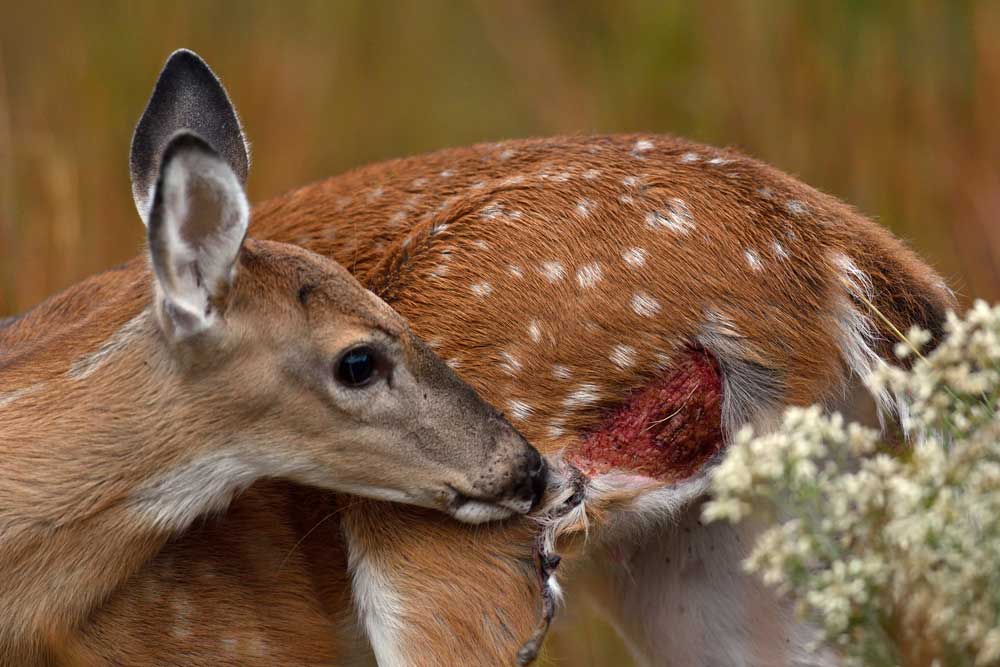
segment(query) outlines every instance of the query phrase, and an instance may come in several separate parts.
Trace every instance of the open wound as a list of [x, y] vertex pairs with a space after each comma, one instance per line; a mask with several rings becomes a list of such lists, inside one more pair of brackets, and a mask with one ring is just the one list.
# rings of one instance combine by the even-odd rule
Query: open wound
[[718, 365], [713, 357], [702, 348], [690, 348], [685, 355], [677, 359], [665, 373], [647, 385], [635, 391], [623, 404], [608, 414], [597, 428], [587, 434], [566, 451], [566, 459], [588, 476], [618, 470], [645, 476], [668, 482], [680, 481], [692, 476], [721, 449], [723, 442], [721, 422], [722, 384]]

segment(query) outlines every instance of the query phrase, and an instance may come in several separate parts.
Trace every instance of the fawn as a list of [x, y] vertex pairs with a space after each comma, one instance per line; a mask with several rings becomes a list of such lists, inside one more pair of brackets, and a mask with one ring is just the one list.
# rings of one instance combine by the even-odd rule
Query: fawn
[[[662, 136], [633, 135], [512, 141], [455, 149], [371, 165], [265, 202], [254, 210], [254, 234], [299, 245], [341, 262], [390, 303], [459, 375], [506, 414], [544, 453], [560, 457], [550, 480], [554, 513], [542, 526], [528, 518], [471, 529], [414, 507], [352, 499], [284, 483], [255, 484], [220, 518], [192, 528], [153, 557], [91, 617], [65, 654], [87, 664], [337, 664], [364, 653], [363, 632], [380, 665], [510, 664], [532, 658], [518, 649], [535, 631], [547, 582], [540, 582], [533, 552], [540, 536], [572, 545], [573, 586], [602, 606], [643, 664], [835, 665], [835, 656], [808, 651], [812, 630], [738, 566], [748, 544], [746, 528], [699, 524], [699, 506], [711, 469], [734, 430], [746, 422], [766, 430], [784, 406], [817, 402], [840, 407], [852, 380], [892, 357], [893, 330], [917, 324], [937, 334], [953, 298], [938, 276], [892, 235], [829, 196], [738, 153]], [[880, 411], [892, 415], [892, 396], [876, 395]]]
[[86, 618], [172, 537], [184, 533], [201, 515], [223, 512], [234, 496], [261, 478], [282, 478], [312, 487], [440, 509], [464, 521], [478, 522], [528, 511], [540, 498], [547, 474], [541, 457], [497, 411], [485, 403], [412, 333], [403, 319], [335, 262], [292, 245], [245, 239], [250, 213], [243, 186], [248, 162], [238, 122], [221, 87], [193, 54], [181, 51], [172, 56], [136, 131], [131, 158], [135, 202], [148, 229], [148, 257], [81, 283], [32, 310], [0, 331], [0, 447], [5, 472], [0, 480], [0, 566], [6, 577], [0, 589], [0, 663], [22, 665], [56, 659]]

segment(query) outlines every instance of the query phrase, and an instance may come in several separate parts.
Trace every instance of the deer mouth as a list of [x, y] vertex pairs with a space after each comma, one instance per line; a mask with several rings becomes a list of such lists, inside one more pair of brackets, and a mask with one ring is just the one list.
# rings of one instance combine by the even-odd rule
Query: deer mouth
[[621, 473], [660, 482], [678, 482], [691, 478], [723, 449], [722, 413], [723, 385], [718, 363], [707, 351], [691, 347], [662, 374], [634, 392], [618, 407], [610, 411], [596, 427], [574, 443], [564, 453], [564, 459], [589, 477], [613, 473]]
[[517, 515], [527, 514], [533, 508], [533, 502], [529, 499], [487, 499], [469, 496], [452, 488], [453, 496], [446, 511], [456, 519], [464, 523], [475, 524], [504, 519]]

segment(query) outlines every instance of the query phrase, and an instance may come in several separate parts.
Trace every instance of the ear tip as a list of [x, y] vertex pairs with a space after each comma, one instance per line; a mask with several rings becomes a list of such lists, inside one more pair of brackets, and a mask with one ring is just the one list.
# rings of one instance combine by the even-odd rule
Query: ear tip
[[186, 48], [179, 48], [171, 53], [165, 62], [163, 69], [164, 73], [174, 71], [178, 69], [196, 69], [205, 72], [212, 72], [206, 61], [193, 51]]
[[158, 168], [162, 165], [167, 144], [173, 142], [177, 135], [186, 131], [197, 135], [197, 139], [182, 139], [175, 148], [194, 147], [224, 158], [241, 183], [245, 183], [249, 167], [248, 148], [239, 118], [220, 80], [203, 58], [190, 49], [181, 48], [174, 51], [167, 57], [146, 107], [133, 132], [129, 160], [134, 203], [143, 221], [147, 221], [150, 205], [150, 193], [156, 182]]
[[180, 47], [173, 51], [168, 58], [168, 62], [173, 59], [178, 58], [183, 58], [187, 57], [192, 58], [199, 62], [204, 62], [204, 60], [194, 51], [185, 47]]

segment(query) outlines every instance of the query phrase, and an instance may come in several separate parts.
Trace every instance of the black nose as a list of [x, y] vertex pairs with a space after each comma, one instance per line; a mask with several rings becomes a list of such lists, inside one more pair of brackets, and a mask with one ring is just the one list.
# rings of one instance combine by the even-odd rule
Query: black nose
[[531, 510], [536, 509], [541, 502], [547, 485], [548, 468], [545, 459], [540, 455], [538, 451], [532, 448], [527, 461], [528, 470], [526, 484], [530, 493], [531, 505]]

